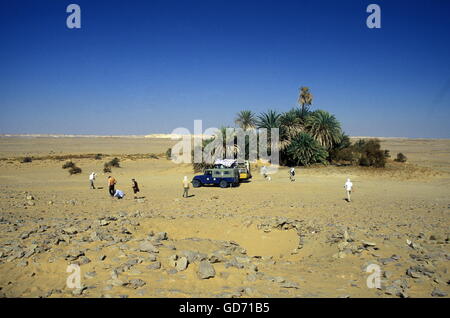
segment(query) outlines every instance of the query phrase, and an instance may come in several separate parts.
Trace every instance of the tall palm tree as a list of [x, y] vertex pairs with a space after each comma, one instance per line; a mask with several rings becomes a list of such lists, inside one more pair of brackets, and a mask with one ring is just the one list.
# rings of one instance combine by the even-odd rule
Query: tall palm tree
[[311, 136], [327, 149], [331, 149], [334, 145], [340, 142], [342, 138], [342, 132], [340, 124], [338, 120], [334, 116], [327, 112], [322, 110], [318, 110], [311, 113], [306, 119], [306, 129]]
[[302, 117], [305, 117], [307, 112], [309, 109], [310, 105], [311, 105], [313, 100], [313, 96], [310, 91], [308, 87], [301, 86], [299, 90], [299, 94], [298, 101], [299, 105], [301, 105], [301, 113]]
[[256, 127], [256, 121], [255, 114], [250, 110], [243, 110], [238, 113], [236, 117], [235, 122], [238, 126], [244, 130], [250, 129]]
[[279, 128], [280, 126], [280, 118], [281, 114], [274, 110], [269, 110], [268, 112], [262, 113], [258, 116], [257, 125], [258, 128], [264, 128], [268, 129], [269, 132], [271, 128]]
[[282, 150], [288, 147], [293, 137], [299, 133], [304, 131], [304, 120], [301, 116], [301, 111], [295, 108], [291, 110], [282, 114], [279, 119], [280, 125], [280, 149]]

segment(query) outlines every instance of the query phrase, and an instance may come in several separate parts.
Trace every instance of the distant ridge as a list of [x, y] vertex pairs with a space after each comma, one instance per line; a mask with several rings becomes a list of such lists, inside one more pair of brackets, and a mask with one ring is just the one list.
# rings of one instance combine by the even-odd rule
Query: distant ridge
[[[0, 138], [16, 137], [29, 138], [143, 138], [166, 139], [180, 139], [185, 135], [175, 134], [160, 134], [138, 135], [93, 135], [71, 134], [0, 134]], [[365, 136], [350, 136], [351, 139], [367, 139], [376, 138], [382, 140], [398, 139], [421, 140], [446, 140], [450, 138], [439, 138], [417, 137], [387, 137]], [[204, 139], [211, 138], [213, 135], [190, 135], [196, 137], [201, 137]]]

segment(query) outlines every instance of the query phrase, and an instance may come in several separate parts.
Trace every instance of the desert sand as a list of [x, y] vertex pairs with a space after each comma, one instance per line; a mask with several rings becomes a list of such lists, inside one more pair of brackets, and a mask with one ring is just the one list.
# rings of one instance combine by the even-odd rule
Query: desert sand
[[[353, 167], [297, 167], [296, 182], [290, 182], [287, 168], [282, 168], [267, 182], [254, 167], [252, 180], [235, 188], [203, 187], [190, 190], [190, 198], [182, 198], [182, 177], [194, 175], [191, 166], [174, 164], [162, 155], [175, 141], [162, 138], [102, 138], [2, 137], [0, 141], [0, 294], [7, 297], [448, 297], [450, 277], [449, 252], [450, 224], [450, 140], [382, 138], [382, 147], [390, 150], [392, 157], [401, 151], [409, 158], [407, 163], [389, 162], [385, 169]], [[80, 264], [81, 288], [70, 288], [66, 285], [69, 264]], [[108, 196], [106, 181], [107, 175], [114, 175], [118, 182], [117, 187], [127, 194], [122, 201]], [[371, 264], [379, 265], [382, 286], [368, 288], [366, 267]], [[61, 166], [70, 156], [84, 172], [71, 176]], [[102, 173], [103, 163], [115, 156], [121, 159], [121, 168], [114, 168], [110, 174]], [[344, 183], [347, 177], [352, 179], [355, 189], [350, 203], [345, 201]], [[136, 178], [141, 188], [140, 199], [134, 200], [131, 188], [131, 178]], [[88, 175], [93, 171], [97, 172], [96, 189], [90, 189]], [[82, 154], [106, 154], [100, 161]], [[32, 163], [20, 163], [22, 156], [34, 156]], [[149, 154], [159, 154], [158, 159], [150, 158]]]

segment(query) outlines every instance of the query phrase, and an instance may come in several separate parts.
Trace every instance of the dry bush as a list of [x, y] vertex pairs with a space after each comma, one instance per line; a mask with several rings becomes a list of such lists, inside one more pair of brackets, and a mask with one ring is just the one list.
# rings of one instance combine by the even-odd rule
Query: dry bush
[[110, 167], [109, 163], [104, 163], [104, 165], [103, 172], [106, 173], [110, 173], [111, 171], [111, 165]]
[[71, 167], [69, 170], [68, 169], [70, 175], [77, 174], [81, 173], [82, 171], [82, 169], [76, 166]]
[[21, 163], [28, 163], [32, 162], [32, 158], [30, 157], [24, 157], [21, 161]]
[[110, 161], [108, 162], [109, 166], [114, 167], [120, 168], [120, 160], [116, 157], [114, 158]]
[[394, 161], [403, 163], [407, 161], [407, 157], [402, 153], [398, 153], [396, 159], [394, 159]]
[[72, 162], [72, 161], [68, 161], [62, 165], [62, 168], [65, 169], [72, 168], [76, 166], [75, 163]]

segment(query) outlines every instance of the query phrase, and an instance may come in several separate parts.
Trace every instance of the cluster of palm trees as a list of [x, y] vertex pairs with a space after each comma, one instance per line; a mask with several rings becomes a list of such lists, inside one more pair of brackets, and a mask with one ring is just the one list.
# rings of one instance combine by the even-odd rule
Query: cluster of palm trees
[[307, 166], [316, 163], [327, 163], [330, 158], [330, 152], [343, 146], [349, 144], [349, 139], [342, 131], [340, 123], [333, 115], [323, 110], [310, 111], [312, 103], [313, 97], [308, 87], [301, 87], [299, 91], [299, 96], [298, 100], [299, 106], [288, 111], [281, 113], [274, 110], [269, 110], [258, 115], [250, 110], [243, 110], [238, 113], [235, 120], [236, 125], [244, 130], [266, 128], [269, 132], [271, 128], [279, 128], [279, 135], [280, 163], [288, 165], [303, 165]]
[[[255, 130], [257, 138], [261, 138], [261, 128], [267, 129], [267, 148], [270, 154], [272, 143], [278, 142], [280, 164], [289, 166], [300, 165], [307, 166], [317, 163], [326, 164], [331, 162], [339, 164], [357, 164], [364, 166], [384, 167], [390, 151], [380, 149], [380, 141], [376, 139], [360, 140], [352, 144], [348, 136], [342, 131], [340, 123], [335, 116], [324, 110], [310, 110], [314, 98], [308, 87], [300, 87], [298, 101], [299, 106], [285, 112], [279, 112], [275, 110], [270, 110], [257, 114], [250, 110], [243, 110], [238, 113], [235, 119], [235, 124], [244, 130]], [[214, 158], [224, 158], [230, 154], [236, 157], [243, 150], [247, 160], [250, 148], [249, 135], [245, 140], [245, 149], [240, 149], [235, 128], [229, 127], [222, 127], [213, 138], [203, 140], [201, 147], [209, 153], [211, 148]], [[199, 163], [193, 163], [193, 167], [196, 172], [211, 166], [210, 163], [203, 162]], [[272, 128], [278, 129], [279, 141], [273, 140], [270, 133]], [[233, 138], [234, 142], [228, 143], [229, 137]], [[214, 148], [217, 143], [221, 147]]]

